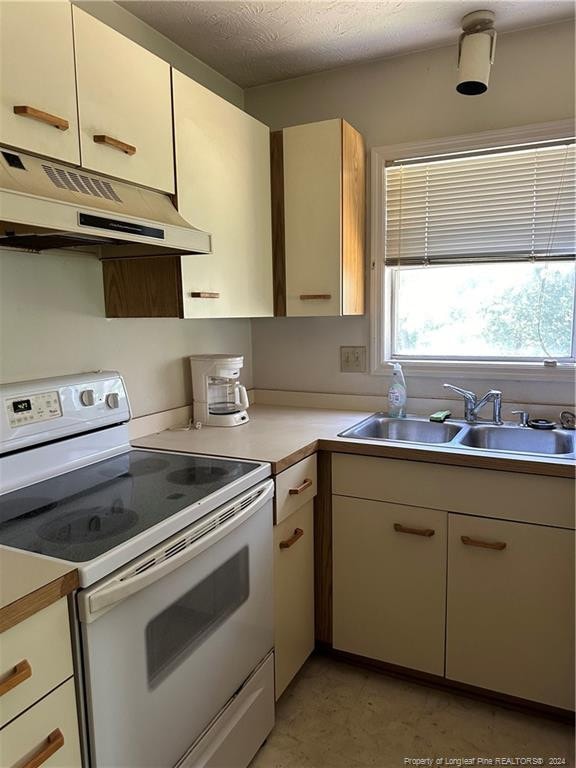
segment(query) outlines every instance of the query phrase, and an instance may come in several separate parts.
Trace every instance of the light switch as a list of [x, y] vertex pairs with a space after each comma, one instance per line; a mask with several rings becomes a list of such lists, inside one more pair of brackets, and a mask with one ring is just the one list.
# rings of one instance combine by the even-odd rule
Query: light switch
[[366, 346], [360, 346], [354, 347], [352, 346], [342, 346], [340, 349], [340, 368], [342, 372], [366, 372]]

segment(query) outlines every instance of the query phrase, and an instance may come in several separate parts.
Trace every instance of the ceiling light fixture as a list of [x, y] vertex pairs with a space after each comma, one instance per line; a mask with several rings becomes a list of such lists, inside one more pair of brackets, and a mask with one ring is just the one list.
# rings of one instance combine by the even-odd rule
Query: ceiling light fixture
[[455, 90], [464, 95], [479, 95], [487, 92], [491, 65], [494, 60], [494, 54], [496, 38], [496, 32], [494, 28], [495, 13], [488, 10], [480, 10], [468, 14], [464, 16], [461, 23], [463, 31], [459, 39], [458, 48], [458, 82]]

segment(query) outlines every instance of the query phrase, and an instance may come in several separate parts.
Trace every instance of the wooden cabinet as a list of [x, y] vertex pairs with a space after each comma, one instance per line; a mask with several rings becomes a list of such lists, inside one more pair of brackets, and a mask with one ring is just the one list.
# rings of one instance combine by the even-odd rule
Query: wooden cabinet
[[336, 454], [332, 456], [333, 646], [340, 650], [434, 674], [475, 687], [565, 709], [574, 709], [574, 482], [568, 479], [490, 470], [444, 466], [421, 462]]
[[0, 2], [0, 143], [74, 164], [79, 164], [80, 158], [74, 70], [74, 55], [71, 6], [68, 0], [55, 0], [51, 2]]
[[0, 765], [4, 768], [11, 766], [43, 766], [47, 768], [80, 768], [82, 764], [80, 754], [74, 681], [70, 679], [0, 731]]
[[273, 312], [271, 238], [269, 134], [267, 127], [239, 109], [179, 72], [173, 71], [173, 86], [178, 198], [178, 211], [193, 225], [212, 234], [212, 254], [120, 260], [108, 259], [103, 263], [107, 317], [156, 317], [219, 318], [272, 316]]
[[207, 256], [182, 257], [182, 280], [184, 317], [257, 317], [273, 315], [272, 283], [269, 128], [233, 105], [179, 72], [173, 71], [174, 108], [178, 202], [179, 211], [190, 223], [212, 234], [213, 253]]
[[311, 653], [314, 647], [314, 544], [313, 501], [310, 500], [274, 527], [275, 566], [275, 682], [276, 698], [277, 700]]
[[444, 657], [447, 514], [440, 511], [347, 497], [333, 496], [333, 646], [340, 650], [438, 675], [444, 675]]
[[360, 315], [364, 313], [365, 215], [365, 152], [362, 136], [341, 118], [287, 128], [271, 134], [273, 209], [274, 276], [275, 314], [291, 316], [321, 316]]
[[169, 64], [75, 6], [73, 10], [82, 167], [166, 192], [175, 192], [174, 173], [170, 68]]
[[81, 762], [78, 729], [78, 723], [67, 600], [63, 598], [0, 634], [0, 766], [44, 766], [55, 768], [80, 768]]
[[0, 697], [0, 728], [73, 675], [73, 671], [67, 601], [61, 599], [6, 631], [0, 635], [0, 680], [9, 687]]
[[446, 675], [450, 679], [567, 709], [574, 708], [574, 531], [505, 521], [455, 515], [449, 515], [449, 528]]

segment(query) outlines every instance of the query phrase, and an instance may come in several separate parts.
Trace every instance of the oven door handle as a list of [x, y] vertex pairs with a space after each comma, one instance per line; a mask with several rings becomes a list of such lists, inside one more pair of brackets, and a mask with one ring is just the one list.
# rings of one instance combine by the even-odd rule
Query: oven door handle
[[[92, 592], [79, 593], [79, 616], [81, 621], [89, 623], [95, 620], [105, 612], [124, 600], [149, 586], [173, 571], [217, 542], [236, 528], [265, 504], [273, 496], [274, 483], [269, 480], [259, 488], [260, 492], [254, 500], [237, 514], [225, 522], [183, 548], [176, 554], [159, 560], [157, 564], [152, 565], [140, 573], [133, 573], [134, 565], [122, 571]], [[174, 544], [174, 539], [185, 536], [185, 529], [172, 539], [172, 544], [166, 541], [160, 550], [154, 550], [157, 556]]]

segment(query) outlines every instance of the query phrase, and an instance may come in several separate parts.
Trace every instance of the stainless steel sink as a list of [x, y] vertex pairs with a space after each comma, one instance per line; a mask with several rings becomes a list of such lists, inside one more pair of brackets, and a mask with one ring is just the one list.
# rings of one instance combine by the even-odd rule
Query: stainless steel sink
[[501, 452], [572, 459], [576, 458], [576, 447], [575, 432], [561, 429], [539, 430], [515, 425], [469, 424], [463, 421], [451, 421], [442, 423], [432, 422], [425, 418], [409, 417], [398, 419], [388, 417], [381, 413], [376, 413], [343, 432], [338, 436], [366, 440], [402, 442], [416, 444], [433, 444], [442, 449], [479, 452]]
[[417, 443], [440, 444], [449, 442], [461, 431], [462, 426], [456, 424], [431, 422], [426, 419], [407, 418], [395, 419], [387, 417], [382, 414], [375, 414], [369, 418], [341, 433], [340, 436], [363, 439], [401, 441]]
[[539, 430], [514, 426], [475, 425], [470, 427], [460, 437], [457, 442], [463, 446], [488, 451], [496, 450], [500, 451], [555, 455], [566, 455], [574, 453], [574, 434], [563, 430]]

